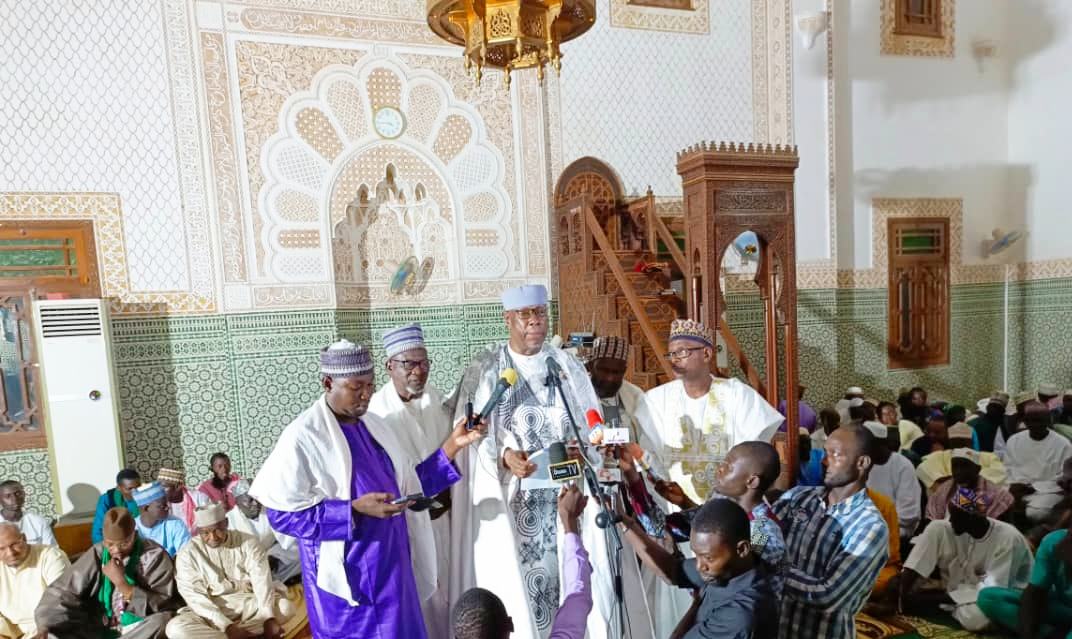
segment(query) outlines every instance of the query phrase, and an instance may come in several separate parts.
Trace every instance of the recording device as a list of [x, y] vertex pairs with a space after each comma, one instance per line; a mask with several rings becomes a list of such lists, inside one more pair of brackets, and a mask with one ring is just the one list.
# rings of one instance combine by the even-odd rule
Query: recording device
[[412, 502], [408, 509], [417, 512], [422, 511], [434, 506], [443, 507], [433, 498], [427, 497], [420, 493], [417, 493], [393, 499], [390, 503], [394, 505], [403, 505]]
[[604, 443], [604, 435], [602, 426], [604, 422], [602, 417], [596, 409], [589, 409], [586, 413], [586, 419], [589, 431], [588, 432], [589, 442], [594, 445], [600, 445]]
[[581, 474], [581, 469], [578, 461], [569, 459], [566, 449], [565, 444], [561, 442], [554, 442], [548, 448], [548, 466], [549, 476], [552, 481], [562, 483], [578, 479]]
[[590, 348], [593, 346], [595, 337], [594, 333], [590, 332], [574, 332], [569, 334], [569, 347], [582, 348]]
[[516, 384], [518, 377], [516, 371], [512, 368], [507, 368], [501, 374], [489, 398], [478, 416], [470, 415], [467, 425], [467, 429], [472, 429], [476, 424], [479, 421], [488, 419], [496, 405], [500, 402], [502, 397], [506, 390]]

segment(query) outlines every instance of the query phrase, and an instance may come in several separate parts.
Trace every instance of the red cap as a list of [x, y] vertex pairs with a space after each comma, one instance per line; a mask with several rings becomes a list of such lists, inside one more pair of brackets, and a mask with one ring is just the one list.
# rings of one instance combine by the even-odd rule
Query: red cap
[[604, 423], [603, 419], [599, 412], [595, 409], [589, 409], [586, 414], [587, 424], [590, 429]]

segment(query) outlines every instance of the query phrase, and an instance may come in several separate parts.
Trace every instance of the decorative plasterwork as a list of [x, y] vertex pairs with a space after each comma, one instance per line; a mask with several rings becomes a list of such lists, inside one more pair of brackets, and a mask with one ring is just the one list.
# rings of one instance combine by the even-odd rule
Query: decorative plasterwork
[[131, 291], [127, 262], [127, 248], [124, 238], [123, 218], [119, 196], [112, 193], [52, 193], [46, 192], [16, 193], [0, 193], [0, 219], [48, 220], [71, 219], [92, 220], [100, 274], [102, 296], [109, 298], [112, 312], [123, 314], [161, 313], [178, 311], [203, 313], [215, 311], [214, 299], [183, 293], [144, 293]]
[[707, 34], [710, 29], [710, 19], [709, 0], [692, 0], [690, 9], [653, 6], [645, 6], [625, 0], [610, 0], [610, 24], [616, 27], [698, 34]]
[[888, 55], [953, 58], [955, 47], [955, 0], [942, 0], [942, 38], [900, 35], [894, 32], [896, 21], [896, 0], [881, 0], [881, 35], [881, 54]]
[[[508, 117], [489, 126], [470, 101], [458, 100], [446, 79], [426, 69], [416, 70], [394, 58], [368, 56], [355, 67], [335, 65], [324, 68], [315, 77], [309, 90], [292, 93], [281, 108], [278, 130], [264, 145], [261, 153], [266, 180], [256, 196], [264, 227], [260, 237], [269, 278], [281, 282], [337, 281], [339, 306], [379, 303], [454, 303], [463, 298], [458, 280], [497, 280], [505, 275], [520, 274], [512, 201], [502, 146], [512, 153], [513, 128]], [[435, 268], [425, 289], [412, 299], [395, 299], [387, 290], [395, 268], [410, 255], [434, 256]], [[396, 109], [404, 124], [398, 136], [388, 140], [375, 128], [376, 114], [383, 108]], [[325, 237], [339, 237], [334, 263]], [[440, 250], [447, 242], [465, 249], [456, 252]], [[497, 145], [491, 127], [506, 136]]]
[[787, 0], [752, 0], [753, 101], [755, 142], [788, 145], [793, 144], [792, 121], [792, 31], [791, 2]]
[[289, 11], [252, 7], [241, 10], [240, 18], [242, 26], [251, 31], [355, 40], [360, 40], [414, 44], [442, 45], [442, 41], [433, 33], [424, 21], [413, 22], [394, 19], [381, 19], [299, 11]]

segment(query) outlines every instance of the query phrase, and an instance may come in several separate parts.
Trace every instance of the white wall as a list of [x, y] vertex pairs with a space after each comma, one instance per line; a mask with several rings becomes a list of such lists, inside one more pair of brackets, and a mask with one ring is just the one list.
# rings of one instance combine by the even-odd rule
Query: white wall
[[[972, 53], [972, 41], [983, 36], [1004, 43], [1010, 4], [1005, 0], [961, 1], [956, 4], [955, 56], [951, 59], [880, 55], [879, 1], [835, 0], [837, 29], [835, 47], [839, 104], [848, 108], [838, 112], [838, 136], [847, 152], [839, 155], [839, 200], [842, 204], [837, 223], [839, 267], [860, 269], [871, 267], [871, 200], [875, 197], [962, 197], [964, 201], [964, 263], [982, 262], [980, 244], [994, 226], [1016, 226], [1019, 213], [1013, 194], [1022, 191], [1027, 169], [1008, 163], [1009, 57], [1001, 55], [978, 65]], [[1030, 32], [1020, 32], [1017, 37], [1031, 38]]]
[[1021, 203], [1024, 224], [1030, 231], [1025, 242], [1025, 258], [1031, 261], [1072, 257], [1072, 249], [1064, 232], [1069, 219], [1069, 175], [1068, 146], [1072, 136], [1072, 120], [1068, 113], [1072, 89], [1069, 67], [1072, 56], [1072, 5], [1066, 0], [1018, 0], [1017, 10], [1009, 13], [1009, 31], [1014, 37], [1005, 40], [1002, 55], [1009, 57], [1013, 90], [1009, 104], [1009, 163], [1027, 166], [1031, 179], [1025, 205]]

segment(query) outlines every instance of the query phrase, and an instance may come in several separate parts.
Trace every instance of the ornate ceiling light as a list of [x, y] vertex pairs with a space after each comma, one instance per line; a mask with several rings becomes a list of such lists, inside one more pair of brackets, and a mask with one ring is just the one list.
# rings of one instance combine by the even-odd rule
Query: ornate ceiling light
[[560, 44], [584, 34], [595, 22], [595, 0], [427, 0], [427, 22], [436, 34], [449, 42], [462, 46], [467, 71], [474, 72], [478, 83], [485, 67], [503, 70], [505, 83], [509, 87], [511, 71], [536, 67], [538, 77], [542, 82], [545, 65], [551, 65], [556, 71], [560, 71], [561, 59]]

